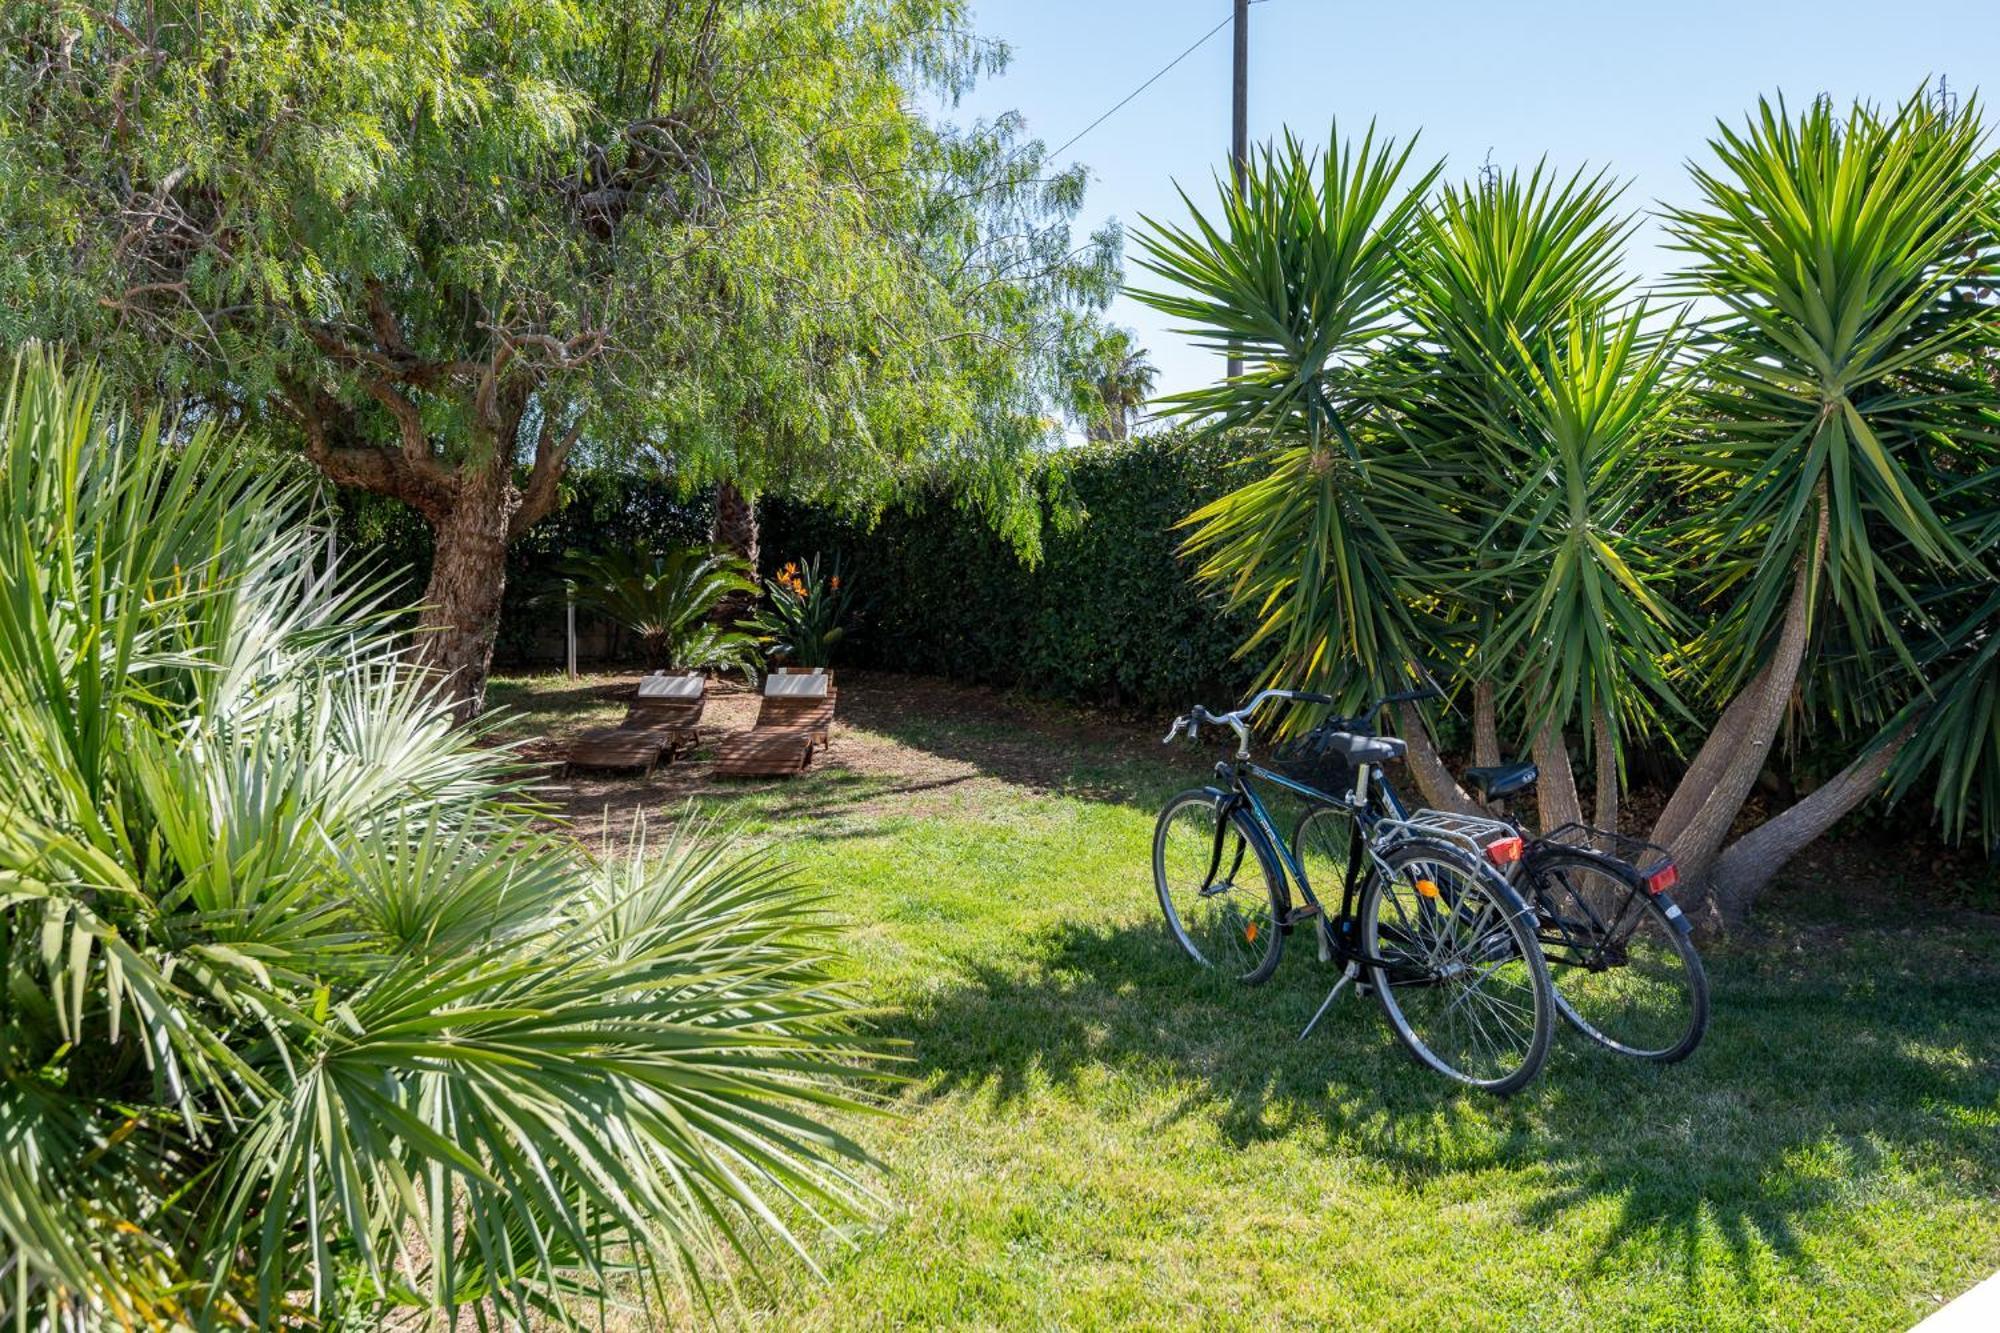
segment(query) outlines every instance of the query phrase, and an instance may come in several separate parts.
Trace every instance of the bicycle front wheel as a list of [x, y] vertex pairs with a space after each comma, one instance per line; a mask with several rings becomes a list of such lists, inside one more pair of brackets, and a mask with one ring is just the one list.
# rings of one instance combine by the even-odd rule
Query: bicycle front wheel
[[1260, 984], [1274, 972], [1281, 956], [1283, 907], [1280, 885], [1240, 814], [1225, 814], [1215, 791], [1196, 788], [1173, 797], [1162, 810], [1156, 825], [1153, 853], [1155, 889], [1170, 934], [1195, 963], [1220, 969], [1248, 985]]
[[1662, 1063], [1683, 1060], [1701, 1043], [1710, 1014], [1707, 978], [1699, 954], [1629, 864], [1582, 850], [1557, 849], [1533, 858], [1527, 878], [1537, 917], [1541, 946], [1549, 964], [1558, 1010], [1569, 1024], [1600, 1045], [1621, 1054]]
[[1383, 852], [1364, 891], [1360, 908], [1363, 949], [1372, 960], [1368, 975], [1395, 1032], [1421, 1063], [1451, 1079], [1503, 1096], [1521, 1089], [1539, 1073], [1552, 1041], [1553, 1003], [1549, 976], [1532, 929], [1533, 915], [1505, 882], [1485, 873], [1466, 853], [1442, 844], [1412, 840]]

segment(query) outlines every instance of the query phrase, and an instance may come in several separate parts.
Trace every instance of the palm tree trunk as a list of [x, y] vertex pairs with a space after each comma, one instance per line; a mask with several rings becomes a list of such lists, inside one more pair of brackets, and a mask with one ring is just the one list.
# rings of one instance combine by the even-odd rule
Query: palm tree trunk
[[1459, 785], [1439, 754], [1420, 713], [1413, 704], [1403, 703], [1395, 705], [1400, 734], [1407, 746], [1405, 763], [1425, 802], [1432, 808], [1466, 814], [1480, 814], [1482, 809]]
[[1490, 680], [1480, 679], [1473, 686], [1473, 751], [1474, 765], [1484, 767], [1497, 766], [1501, 761], [1497, 730], [1495, 687]]
[[1737, 927], [1746, 919], [1755, 902], [1784, 864], [1878, 790], [1883, 777], [1916, 731], [1912, 722], [1878, 747], [1859, 756], [1833, 778], [1800, 801], [1743, 836], [1721, 853], [1705, 880], [1718, 917], [1725, 927]]
[[1698, 883], [1705, 877], [1764, 766], [1795, 687], [1809, 637], [1812, 595], [1828, 537], [1828, 515], [1823, 490], [1817, 504], [1817, 523], [1814, 544], [1799, 560], [1791, 594], [1771, 657], [1724, 712], [1656, 824], [1651, 840], [1669, 848], [1684, 878]]
[[[754, 578], [758, 570], [760, 529], [755, 502], [744, 495], [732, 480], [722, 480], [715, 484], [711, 537], [711, 544], [746, 561]], [[710, 617], [720, 625], [734, 625], [749, 615], [756, 599], [748, 594], [732, 594], [716, 606]]]
[[1618, 832], [1619, 798], [1619, 772], [1616, 740], [1608, 712], [1600, 705], [1593, 715], [1595, 746], [1594, 758], [1596, 790], [1592, 819], [1595, 827], [1609, 833]]
[[1581, 823], [1582, 815], [1573, 770], [1569, 758], [1566, 738], [1560, 725], [1551, 718], [1538, 729], [1533, 745], [1533, 755], [1538, 771], [1536, 790], [1539, 826], [1544, 834], [1568, 824]]

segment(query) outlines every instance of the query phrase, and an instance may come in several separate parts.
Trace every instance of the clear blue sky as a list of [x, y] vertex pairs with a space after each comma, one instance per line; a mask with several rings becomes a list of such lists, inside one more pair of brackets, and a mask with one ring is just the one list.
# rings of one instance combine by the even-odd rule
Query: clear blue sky
[[[1442, 0], [1266, 0], [1251, 7], [1250, 134], [1260, 141], [1287, 124], [1308, 140], [1323, 140], [1332, 120], [1357, 133], [1371, 117], [1399, 138], [1421, 130], [1420, 153], [1446, 157], [1448, 174], [1470, 178], [1490, 151], [1498, 166], [1530, 165], [1545, 153], [1555, 166], [1606, 165], [1629, 184], [1625, 202], [1637, 209], [1691, 201], [1684, 163], [1702, 157], [1717, 117], [1739, 121], [1760, 93], [1899, 101], [1926, 78], [1946, 74], [1954, 91], [2000, 90], [2000, 0]], [[1051, 148], [1071, 137], [1230, 12], [1230, 0], [975, 0], [977, 27], [1012, 47], [1013, 64], [949, 114], [962, 121], [1016, 107]], [[1093, 172], [1085, 222], [1182, 216], [1173, 181], [1205, 203], [1228, 146], [1230, 44], [1227, 28], [1068, 152]], [[1188, 346], [1148, 311], [1121, 297], [1111, 316], [1138, 331], [1170, 391], [1221, 373], [1215, 359]], [[1675, 265], [1648, 223], [1632, 243], [1628, 264], [1641, 277], [1660, 277]]]

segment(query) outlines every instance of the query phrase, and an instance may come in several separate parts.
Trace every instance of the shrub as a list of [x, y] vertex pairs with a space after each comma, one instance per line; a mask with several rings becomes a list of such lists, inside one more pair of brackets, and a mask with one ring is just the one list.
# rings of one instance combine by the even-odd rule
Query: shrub
[[746, 561], [695, 546], [657, 553], [643, 545], [633, 550], [574, 556], [564, 567], [579, 607], [591, 609], [637, 635], [646, 665], [651, 669], [694, 670], [751, 670], [756, 660], [756, 645], [751, 635], [716, 624], [714, 618], [726, 601], [757, 592]]
[[304, 497], [273, 474], [235, 468], [210, 430], [172, 449], [154, 423], [126, 430], [97, 415], [95, 383], [28, 360], [0, 411], [0, 852], [0, 1232], [7, 1258], [0, 1315], [17, 1328], [274, 1326], [367, 1322], [391, 1304], [537, 1325], [620, 1284], [655, 1285], [773, 1237], [796, 1246], [780, 1216], [840, 1221], [864, 1205], [853, 1145], [816, 1118], [856, 1102], [841, 1082], [856, 1054], [845, 993], [828, 979], [823, 924], [772, 861], [732, 857], [702, 828], [683, 828], [659, 854], [601, 869], [542, 826], [509, 759], [427, 697], [386, 622], [318, 578], [316, 539], [295, 519]]

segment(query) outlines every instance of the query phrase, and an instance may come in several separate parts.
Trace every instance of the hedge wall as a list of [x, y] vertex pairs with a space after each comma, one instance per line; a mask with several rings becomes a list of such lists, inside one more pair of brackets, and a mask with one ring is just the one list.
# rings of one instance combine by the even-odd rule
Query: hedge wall
[[[1162, 432], [1121, 444], [1094, 445], [1049, 456], [1034, 476], [1045, 514], [1042, 556], [1030, 565], [982, 519], [941, 494], [884, 513], [873, 525], [826, 510], [768, 500], [761, 506], [765, 572], [791, 558], [837, 557], [856, 590], [856, 621], [843, 648], [844, 661], [1028, 690], [1078, 701], [1165, 708], [1235, 698], [1251, 673], [1230, 655], [1249, 630], [1190, 584], [1174, 526], [1198, 505], [1230, 488], [1237, 450], [1229, 444]], [[710, 514], [707, 495], [684, 496], [656, 476], [608, 470], [577, 470], [565, 483], [565, 503], [512, 547], [496, 662], [502, 666], [553, 666], [564, 659], [558, 571], [566, 552], [705, 541]], [[410, 601], [419, 597], [431, 561], [429, 529], [407, 507], [353, 490], [337, 495], [343, 546], [405, 571]], [[617, 658], [631, 650], [625, 635], [579, 617], [585, 659]]]
[[767, 563], [837, 552], [863, 611], [845, 656], [856, 663], [1007, 686], [1088, 702], [1158, 706], [1235, 697], [1252, 673], [1230, 656], [1249, 631], [1242, 618], [1223, 616], [1214, 598], [1196, 591], [1179, 556], [1176, 524], [1198, 505], [1232, 487], [1236, 447], [1162, 432], [1121, 444], [1097, 445], [1052, 456], [1035, 477], [1046, 510], [1041, 560], [1027, 565], [986, 523], [941, 496], [883, 515], [873, 527], [826, 512], [773, 501], [764, 507], [762, 549]]

